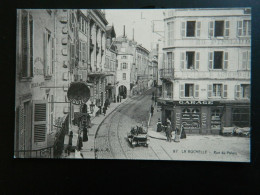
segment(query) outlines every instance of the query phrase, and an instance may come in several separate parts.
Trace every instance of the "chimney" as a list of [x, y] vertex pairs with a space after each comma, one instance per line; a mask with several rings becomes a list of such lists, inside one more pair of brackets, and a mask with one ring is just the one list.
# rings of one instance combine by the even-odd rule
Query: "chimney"
[[125, 37], [125, 24], [123, 27], [123, 37]]

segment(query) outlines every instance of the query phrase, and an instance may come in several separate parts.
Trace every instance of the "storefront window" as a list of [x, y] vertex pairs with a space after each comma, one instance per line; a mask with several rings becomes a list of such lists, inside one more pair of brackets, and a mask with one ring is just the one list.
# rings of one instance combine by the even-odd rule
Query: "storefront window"
[[183, 124], [185, 129], [196, 129], [200, 128], [200, 109], [196, 108], [185, 108], [183, 109], [182, 110], [182, 124]]
[[233, 126], [242, 127], [249, 127], [250, 125], [250, 112], [249, 108], [236, 108], [232, 110], [232, 120]]
[[213, 109], [211, 112], [211, 129], [219, 129], [220, 131], [221, 127], [221, 114], [220, 109]]

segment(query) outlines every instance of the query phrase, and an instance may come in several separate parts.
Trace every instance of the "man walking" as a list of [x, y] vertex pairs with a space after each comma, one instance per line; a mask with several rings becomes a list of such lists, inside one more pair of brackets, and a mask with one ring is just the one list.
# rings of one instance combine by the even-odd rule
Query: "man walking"
[[153, 116], [154, 108], [152, 104], [151, 106], [151, 111], [150, 109], [151, 114], [151, 118]]

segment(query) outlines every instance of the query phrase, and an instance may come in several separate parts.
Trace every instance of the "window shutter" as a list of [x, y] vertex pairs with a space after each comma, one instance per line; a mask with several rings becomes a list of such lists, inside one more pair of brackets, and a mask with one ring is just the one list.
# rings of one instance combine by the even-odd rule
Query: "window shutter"
[[55, 66], [54, 68], [55, 58], [55, 38], [52, 38], [52, 52], [51, 50], [52, 54], [51, 52], [52, 58], [52, 63], [51, 61], [52, 65], [52, 70], [51, 71], [53, 75], [54, 71]]
[[181, 52], [181, 69], [184, 69], [185, 65], [185, 52]]
[[212, 37], [214, 34], [213, 35], [214, 31], [214, 23], [215, 22], [211, 21], [209, 23], [209, 37]]
[[227, 70], [228, 68], [228, 52], [224, 52], [224, 70]]
[[238, 99], [240, 98], [240, 93], [241, 89], [240, 85], [235, 85], [235, 98]]
[[212, 96], [212, 85], [208, 85], [208, 98], [211, 98]]
[[47, 124], [47, 100], [38, 100], [33, 102], [33, 137], [33, 144], [35, 144], [34, 146], [38, 148], [41, 147], [46, 147], [47, 139], [46, 140]]
[[246, 70], [247, 66], [247, 60], [248, 62], [247, 57], [248, 57], [247, 54], [248, 54], [246, 50], [245, 52], [242, 52], [242, 69], [245, 70]]
[[126, 63], [126, 69], [128, 69], [128, 63]]
[[223, 88], [223, 98], [227, 98], [227, 85], [224, 85]]
[[197, 22], [196, 25], [197, 23], [197, 37], [200, 37], [201, 27], [201, 22]]
[[71, 72], [74, 68], [75, 64], [75, 44], [71, 44]]
[[237, 36], [242, 36], [243, 24], [242, 26], [243, 22], [242, 21], [238, 21], [237, 24]]
[[120, 67], [121, 71], [123, 67], [123, 63], [121, 63], [121, 69]]
[[196, 60], [195, 69], [198, 70], [199, 69], [200, 59], [200, 52], [196, 52]]
[[213, 52], [209, 52], [209, 69], [213, 69]]
[[184, 37], [185, 37], [186, 29], [186, 22], [181, 22], [181, 36]]
[[174, 66], [174, 52], [172, 52], [172, 65], [171, 70]]
[[19, 107], [19, 150], [23, 150], [25, 149], [24, 146], [25, 148], [24, 138], [25, 134], [24, 125], [24, 106], [22, 103]]
[[225, 36], [228, 37], [229, 36], [230, 22], [231, 21], [225, 21]]
[[33, 44], [33, 19], [31, 15], [30, 16], [29, 21], [30, 27], [29, 32], [30, 30], [30, 67], [29, 71], [30, 69], [30, 74], [28, 76], [32, 77], [33, 75], [33, 47], [34, 49]]
[[180, 85], [180, 98], [183, 98], [184, 96], [184, 84], [180, 84], [179, 87]]
[[44, 53], [43, 51], [44, 59], [44, 75], [47, 76], [48, 75], [48, 71], [47, 64], [48, 63], [47, 56], [47, 32], [45, 29], [44, 33], [43, 37], [44, 36], [43, 42], [44, 40], [44, 45], [43, 43], [44, 49]]
[[247, 64], [247, 70], [250, 70], [251, 66], [251, 51], [248, 51], [248, 55]]
[[22, 64], [21, 69], [22, 77], [26, 77], [27, 75], [28, 58], [28, 12], [24, 10], [22, 12]]
[[195, 85], [195, 98], [199, 98], [199, 85]]

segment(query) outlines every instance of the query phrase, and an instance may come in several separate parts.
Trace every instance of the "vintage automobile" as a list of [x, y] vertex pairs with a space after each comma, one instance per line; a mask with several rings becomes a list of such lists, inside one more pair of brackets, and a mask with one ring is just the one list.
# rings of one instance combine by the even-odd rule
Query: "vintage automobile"
[[132, 126], [130, 133], [127, 133], [127, 137], [133, 148], [136, 146], [141, 145], [146, 146], [144, 147], [148, 147], [150, 141], [148, 137], [147, 131], [145, 131], [143, 127], [139, 126], [135, 127], [137, 128], [133, 127]]

